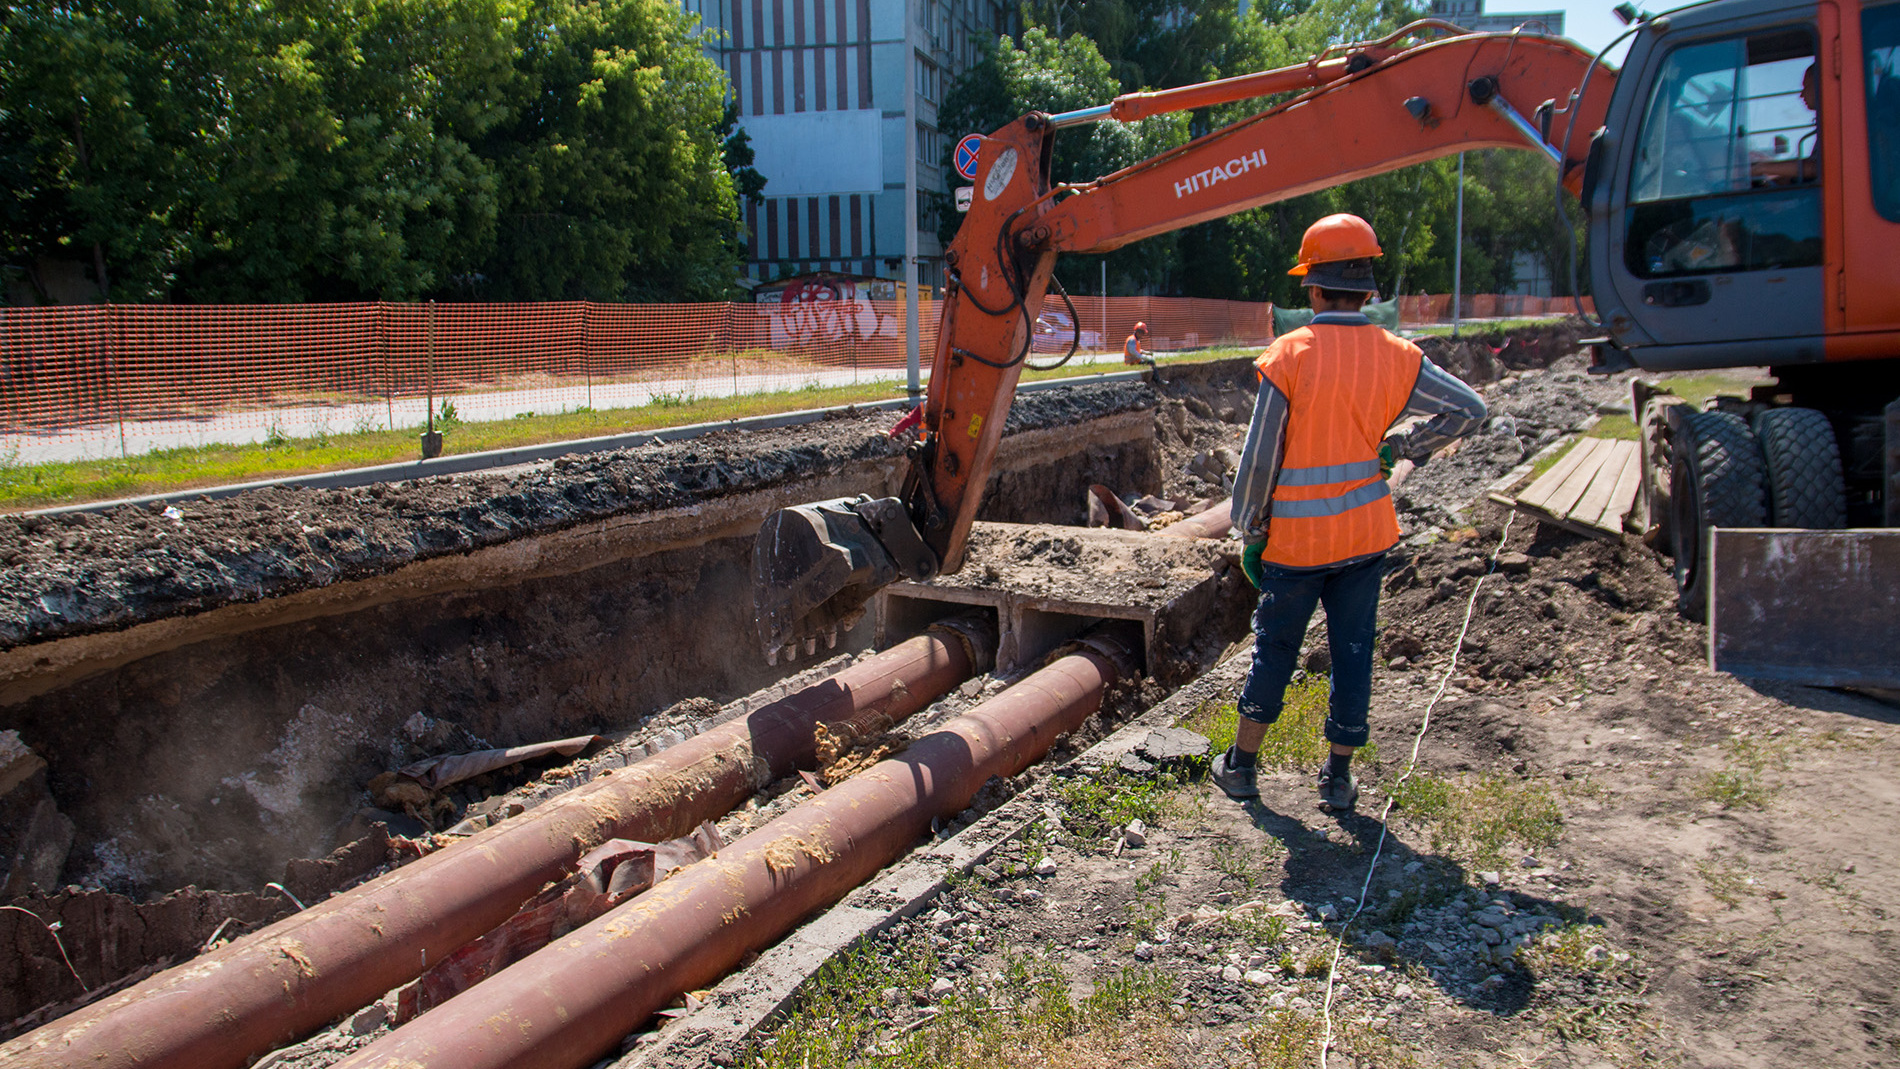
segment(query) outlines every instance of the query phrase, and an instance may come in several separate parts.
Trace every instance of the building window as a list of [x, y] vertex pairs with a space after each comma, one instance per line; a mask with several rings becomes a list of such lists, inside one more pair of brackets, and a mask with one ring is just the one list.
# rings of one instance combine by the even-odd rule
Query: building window
[[935, 167], [944, 165], [945, 159], [944, 153], [945, 148], [943, 135], [936, 129], [920, 122], [916, 127], [917, 160], [921, 164]]
[[943, 84], [942, 70], [934, 63], [920, 56], [916, 60], [916, 92], [925, 100], [934, 104], [941, 100]]

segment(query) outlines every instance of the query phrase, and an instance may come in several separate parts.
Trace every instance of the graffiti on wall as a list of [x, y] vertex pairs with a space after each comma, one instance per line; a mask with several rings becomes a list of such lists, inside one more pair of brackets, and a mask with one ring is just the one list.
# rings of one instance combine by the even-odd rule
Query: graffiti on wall
[[[790, 279], [755, 291], [756, 308], [770, 320], [771, 346], [776, 350], [857, 340], [868, 341], [878, 338], [901, 338], [903, 324], [891, 305], [899, 293], [895, 281], [825, 274]], [[875, 302], [884, 303], [883, 315]]]

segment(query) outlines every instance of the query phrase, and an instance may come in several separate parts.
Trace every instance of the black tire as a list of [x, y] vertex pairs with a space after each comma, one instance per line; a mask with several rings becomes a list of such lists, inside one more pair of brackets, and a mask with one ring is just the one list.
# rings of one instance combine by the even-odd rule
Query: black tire
[[1831, 424], [1821, 412], [1806, 408], [1768, 408], [1757, 415], [1752, 426], [1763, 453], [1770, 523], [1779, 528], [1836, 529], [1846, 526], [1845, 488], [1839, 449]]
[[1672, 453], [1671, 501], [1679, 611], [1691, 620], [1704, 620], [1709, 586], [1707, 554], [1711, 527], [1758, 527], [1766, 525], [1767, 515], [1763, 458], [1754, 434], [1740, 417], [1724, 412], [1692, 412], [1683, 418]]

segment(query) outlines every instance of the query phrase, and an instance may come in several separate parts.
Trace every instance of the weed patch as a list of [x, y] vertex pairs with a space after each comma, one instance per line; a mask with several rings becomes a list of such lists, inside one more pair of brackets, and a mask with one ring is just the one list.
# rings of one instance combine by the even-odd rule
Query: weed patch
[[[1323, 736], [1323, 727], [1328, 712], [1329, 684], [1324, 678], [1309, 678], [1291, 684], [1286, 692], [1281, 716], [1268, 728], [1259, 753], [1260, 764], [1265, 767], [1306, 771], [1316, 769], [1330, 751], [1330, 745]], [[1239, 721], [1237, 708], [1233, 703], [1219, 704], [1208, 703], [1180, 721], [1179, 726], [1209, 737], [1211, 752], [1219, 753], [1233, 744]], [[1377, 743], [1369, 743], [1358, 751], [1359, 768], [1371, 767], [1378, 759]]]
[[1505, 775], [1487, 775], [1474, 780], [1450, 779], [1419, 772], [1392, 790], [1395, 803], [1409, 817], [1428, 826], [1434, 850], [1456, 853], [1474, 862], [1491, 866], [1502, 862], [1508, 847], [1535, 849], [1554, 845], [1562, 829], [1562, 816], [1550, 789], [1539, 783], [1518, 781]]
[[1056, 961], [1036, 955], [1011, 955], [997, 972], [971, 977], [915, 1021], [909, 1006], [930, 983], [938, 961], [920, 939], [894, 945], [866, 944], [827, 963], [783, 1023], [740, 1063], [765, 1069], [869, 1065], [899, 1069], [989, 1069], [1037, 1066], [1168, 1065], [1163, 1013], [1176, 992], [1174, 982], [1157, 970], [1137, 965], [1097, 979], [1093, 993], [1078, 999]]
[[1737, 735], [1725, 740], [1723, 748], [1727, 761], [1726, 767], [1706, 775], [1698, 785], [1697, 796], [1727, 808], [1765, 808], [1778, 789], [1765, 781], [1765, 773], [1772, 769], [1786, 769], [1788, 761], [1788, 745], [1784, 742], [1765, 742], [1749, 736]]

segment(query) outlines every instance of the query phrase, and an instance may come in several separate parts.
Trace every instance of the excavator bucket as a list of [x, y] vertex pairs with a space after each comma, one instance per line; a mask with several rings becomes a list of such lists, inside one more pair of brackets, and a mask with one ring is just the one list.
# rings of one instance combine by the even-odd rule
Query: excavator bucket
[[938, 559], [923, 540], [903, 503], [899, 499], [858, 497], [798, 505], [771, 513], [757, 534], [754, 557], [754, 598], [760, 637], [769, 662], [776, 664], [781, 653], [790, 658], [815, 653], [821, 640], [828, 649], [863, 616], [868, 601], [877, 590], [902, 577], [920, 581], [937, 573]]

